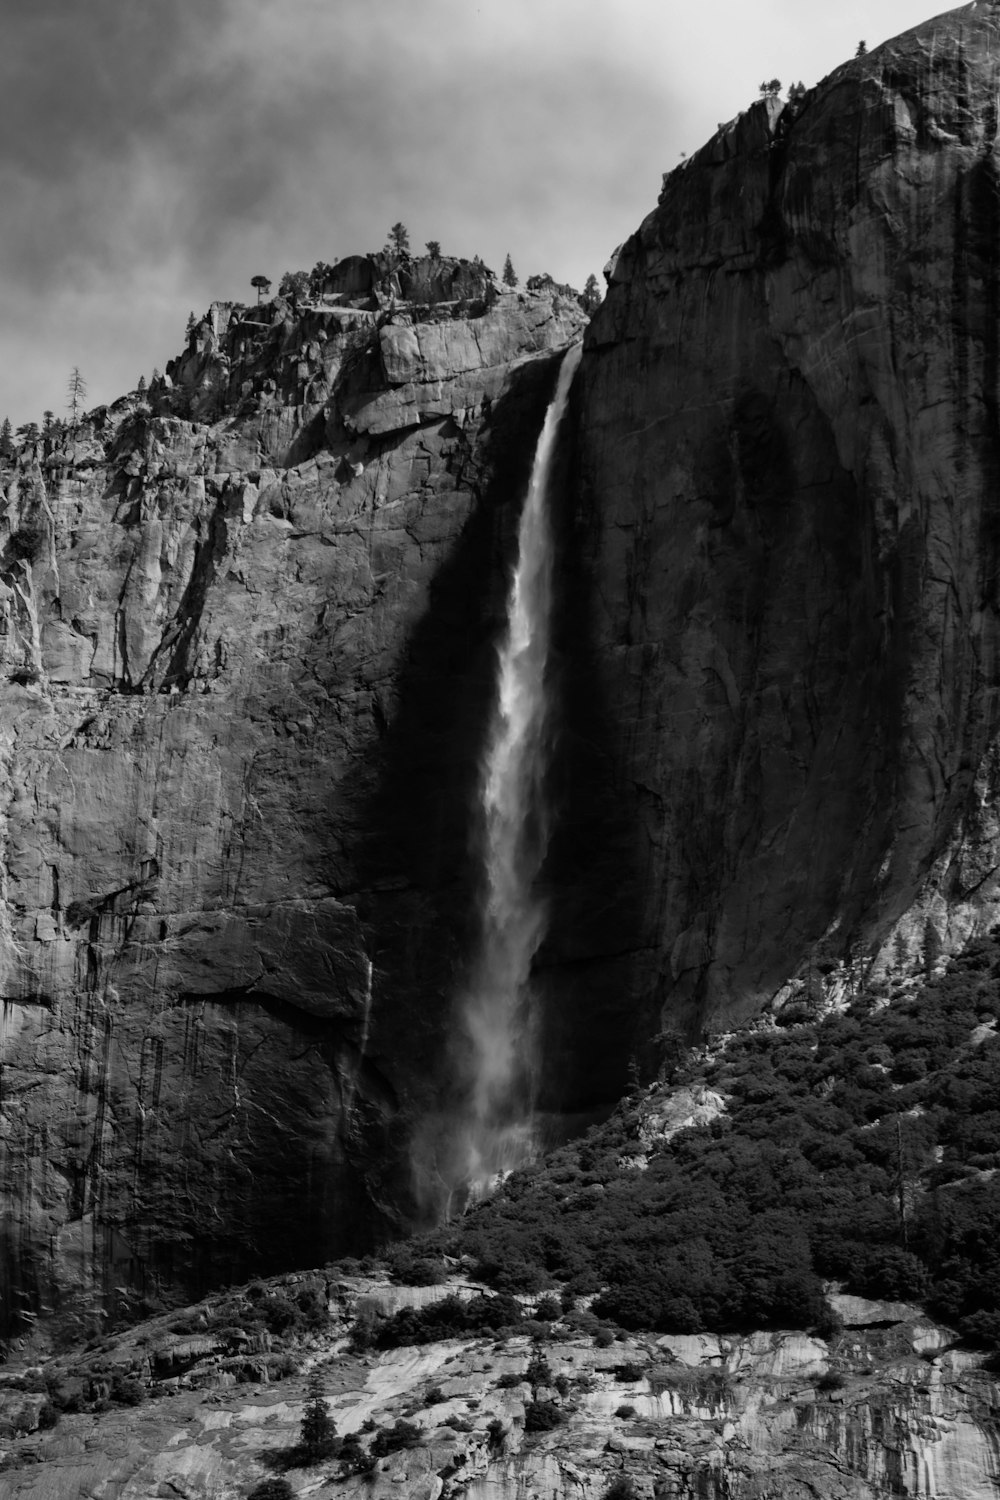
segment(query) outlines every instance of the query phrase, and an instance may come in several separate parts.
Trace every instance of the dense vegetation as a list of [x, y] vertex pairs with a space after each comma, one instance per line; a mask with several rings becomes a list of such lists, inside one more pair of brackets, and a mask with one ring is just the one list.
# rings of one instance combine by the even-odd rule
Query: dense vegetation
[[913, 988], [897, 985], [893, 997], [868, 991], [843, 1012], [822, 1016], [802, 1002], [692, 1063], [678, 1082], [704, 1082], [727, 1099], [726, 1110], [708, 1126], [685, 1130], [667, 1143], [646, 1142], [642, 1131], [657, 1094], [638, 1092], [584, 1140], [511, 1177], [497, 1197], [413, 1249], [415, 1256], [464, 1255], [476, 1273], [499, 1291], [536, 1290], [562, 1283], [569, 1293], [600, 1293], [593, 1311], [626, 1327], [679, 1331], [822, 1325], [827, 1314], [821, 1284], [829, 1279], [862, 1296], [918, 1301], [979, 1345], [1000, 1344], [1000, 1038], [990, 1024], [999, 1010], [1000, 941], [978, 940], [940, 976]]
[[366, 1325], [361, 1319], [355, 1331], [355, 1345], [360, 1348], [375, 1346], [384, 1349], [409, 1344], [420, 1344], [487, 1331], [496, 1331], [521, 1323], [522, 1309], [516, 1298], [504, 1294], [492, 1297], [483, 1296], [464, 1301], [456, 1297], [447, 1297], [422, 1309], [404, 1308], [389, 1318]]

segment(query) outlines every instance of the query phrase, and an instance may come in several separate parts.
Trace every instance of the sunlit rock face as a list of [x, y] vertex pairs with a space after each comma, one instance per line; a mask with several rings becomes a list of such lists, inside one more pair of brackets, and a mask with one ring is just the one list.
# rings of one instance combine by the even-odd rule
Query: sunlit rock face
[[217, 303], [144, 402], [128, 399], [28, 451], [2, 477], [0, 796], [4, 845], [0, 937], [3, 1013], [2, 1289], [7, 1312], [93, 1307], [115, 1287], [154, 1292], [161, 1281], [192, 1287], [369, 1245], [407, 1210], [407, 1125], [430, 1088], [449, 1024], [447, 996], [469, 913], [467, 815], [492, 679], [492, 641], [503, 613], [504, 575], [531, 453], [564, 348], [584, 324], [579, 307], [557, 296], [501, 293], [486, 304], [377, 311], [335, 299], [243, 309]]
[[1000, 11], [985, 3], [961, 8], [841, 67], [795, 106], [762, 99], [665, 179], [659, 205], [622, 249], [586, 343], [578, 442], [580, 499], [571, 530], [592, 602], [589, 647], [607, 723], [617, 726], [602, 785], [615, 788], [636, 832], [634, 873], [607, 905], [639, 912], [621, 981], [679, 1023], [724, 1026], [765, 1006], [796, 974], [807, 984], [863, 959], [912, 967], [997, 921], [997, 666], [1000, 533], [998, 85], [1000, 81]]
[[[577, 1330], [555, 1331], [542, 1345], [516, 1332], [396, 1348], [360, 1359], [345, 1352], [345, 1336], [358, 1303], [382, 1313], [480, 1289], [469, 1286], [415, 1288], [340, 1282], [329, 1285], [330, 1316], [291, 1361], [258, 1326], [252, 1338], [238, 1325], [193, 1334], [174, 1331], [175, 1318], [160, 1318], [105, 1344], [98, 1373], [93, 1352], [66, 1355], [45, 1365], [44, 1373], [63, 1394], [111, 1387], [116, 1375], [138, 1384], [148, 1399], [138, 1408], [105, 1403], [103, 1412], [65, 1413], [52, 1430], [38, 1420], [45, 1393], [21, 1389], [20, 1366], [0, 1377], [0, 1450], [9, 1500], [70, 1500], [107, 1493], [131, 1500], [178, 1492], [193, 1500], [249, 1494], [299, 1441], [308, 1369], [322, 1381], [337, 1431], [370, 1446], [373, 1432], [411, 1422], [411, 1445], [374, 1461], [368, 1474], [343, 1476], [338, 1461], [289, 1470], [293, 1493], [409, 1500], [445, 1500], [457, 1494], [500, 1500], [540, 1494], [551, 1500], [600, 1500], [623, 1477], [643, 1500], [855, 1500], [994, 1500], [1000, 1456], [995, 1421], [998, 1384], [976, 1356], [942, 1349], [952, 1336], [899, 1308], [902, 1315], [854, 1325], [829, 1342], [802, 1333], [775, 1331], [742, 1336], [625, 1334], [605, 1348]], [[542, 1431], [528, 1418], [535, 1402], [554, 1410], [557, 1421]], [[531, 1384], [540, 1356], [553, 1384]], [[940, 1343], [928, 1359], [927, 1340], [935, 1334]]]

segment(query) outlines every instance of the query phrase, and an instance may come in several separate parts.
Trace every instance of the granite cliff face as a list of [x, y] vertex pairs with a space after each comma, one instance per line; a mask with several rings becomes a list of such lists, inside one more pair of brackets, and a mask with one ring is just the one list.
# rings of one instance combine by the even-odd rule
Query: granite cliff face
[[531, 450], [563, 349], [585, 323], [578, 306], [555, 295], [487, 292], [472, 282], [464, 299], [414, 310], [388, 295], [334, 291], [296, 308], [281, 299], [259, 310], [216, 304], [146, 399], [129, 398], [27, 451], [3, 476], [0, 780], [3, 1159], [0, 1278], [7, 1315], [115, 1300], [111, 1288], [199, 1287], [239, 1271], [308, 1263], [318, 1254], [369, 1247], [407, 1206], [406, 1125], [427, 1095], [449, 1026], [448, 995], [471, 899], [467, 808], [491, 684], [491, 645], [503, 607], [504, 572]]
[[997, 129], [1000, 11], [982, 3], [954, 11], [840, 68], [796, 105], [761, 100], [665, 179], [658, 206], [616, 258], [608, 296], [586, 338], [577, 457], [581, 497], [570, 527], [592, 603], [589, 650], [614, 736], [606, 770], [633, 824], [636, 861], [630, 882], [618, 881], [620, 911], [633, 913], [625, 985], [680, 1026], [726, 1026], [822, 976], [847, 989], [860, 967], [915, 968], [997, 921], [997, 734], [1000, 229]]
[[[450, 994], [468, 953], [475, 874], [467, 832], [516, 513], [559, 356], [585, 320], [558, 292], [499, 293], [482, 268], [418, 266], [403, 280], [352, 257], [311, 300], [278, 299], [262, 310], [217, 303], [143, 402], [131, 397], [33, 448], [3, 475], [0, 969], [3, 987], [3, 1289], [9, 1311], [80, 1308], [166, 1283], [191, 1288], [366, 1247], [407, 1215], [409, 1134], [445, 1086]], [[557, 827], [545, 873], [553, 921], [538, 964], [544, 993], [542, 1107], [564, 1116], [609, 1101], [659, 1028], [727, 1027], [804, 985], [847, 989], [862, 965], [917, 967], [996, 919], [1000, 375], [996, 112], [1000, 14], [985, 4], [960, 9], [843, 67], [794, 106], [761, 101], [666, 179], [659, 205], [615, 260], [608, 299], [590, 327], [575, 402], [576, 440], [558, 517], [560, 572], [553, 681], [561, 732], [551, 782]]]

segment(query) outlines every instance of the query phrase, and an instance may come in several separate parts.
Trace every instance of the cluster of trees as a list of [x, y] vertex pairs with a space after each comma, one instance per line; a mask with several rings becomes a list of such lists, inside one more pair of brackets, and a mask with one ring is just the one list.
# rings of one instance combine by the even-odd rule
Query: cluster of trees
[[859, 1295], [917, 1301], [980, 1345], [1000, 1345], [1000, 1039], [982, 1023], [1000, 1013], [1000, 942], [994, 936], [974, 943], [942, 976], [880, 1008], [874, 995], [861, 995], [848, 1012], [818, 1019], [804, 1006], [784, 1012], [778, 1025], [737, 1036], [710, 1066], [702, 1062], [692, 1074], [727, 1098], [726, 1111], [710, 1125], [691, 1129], [649, 1155], [645, 1172], [634, 1171], [629, 1158], [647, 1154], [638, 1137], [642, 1113], [628, 1100], [608, 1124], [509, 1180], [499, 1195], [425, 1242], [420, 1252], [466, 1255], [486, 1282], [505, 1292], [535, 1290], [561, 1282], [576, 1294], [600, 1292], [593, 1311], [628, 1327], [683, 1332], [774, 1326], [821, 1326], [826, 1313], [821, 1283], [832, 1278]]
[[43, 415], [44, 428], [40, 429], [37, 422], [24, 423], [15, 430], [7, 417], [0, 425], [0, 458], [12, 460], [20, 448], [37, 442], [41, 436], [51, 434], [56, 425], [53, 413], [46, 411]]
[[[303, 270], [285, 272], [279, 282], [278, 293], [282, 296], [304, 297], [321, 289], [332, 267], [320, 260], [310, 273]], [[410, 236], [406, 225], [398, 221], [390, 227], [382, 253], [392, 264], [411, 259]], [[592, 274], [587, 279], [583, 293], [577, 294], [567, 289], [573, 295], [577, 295], [581, 305], [590, 314], [602, 301], [596, 276]], [[513, 288], [520, 283], [509, 252], [505, 258], [500, 278], [506, 286]], [[251, 277], [251, 285], [257, 292], [257, 304], [270, 291], [271, 279], [262, 274]], [[441, 243], [435, 239], [425, 243], [426, 254], [434, 261], [442, 259]], [[529, 278], [529, 288], [533, 282], [540, 284], [552, 282], [551, 276]], [[194, 329], [194, 313], [188, 321], [188, 334]], [[478, 255], [473, 258], [473, 264], [486, 268]]]
[[[762, 81], [759, 87], [759, 93], [762, 98], [775, 98], [779, 96], [783, 85], [778, 78]], [[788, 99], [791, 104], [797, 104], [805, 95], [807, 91], [802, 80], [789, 86], [788, 93]]]
[[[325, 1325], [327, 1318], [324, 1281], [318, 1277], [305, 1280], [292, 1295], [280, 1288], [269, 1287], [261, 1282], [251, 1283], [245, 1297], [235, 1294], [216, 1303], [207, 1315], [207, 1326], [213, 1330], [235, 1325], [252, 1332], [264, 1331], [277, 1336], [301, 1334]], [[206, 1316], [201, 1309], [196, 1309], [189, 1323], [182, 1316], [171, 1323], [171, 1331], [177, 1333], [193, 1333], [205, 1331]]]
[[[54, 438], [62, 432], [64, 425], [50, 409], [43, 412], [41, 427], [37, 422], [24, 423], [15, 430], [6, 416], [0, 424], [0, 459], [12, 460], [20, 448], [34, 444], [44, 438]], [[72, 423], [76, 423], [82, 413], [87, 393], [87, 384], [78, 367], [74, 367], [69, 377], [67, 385], [67, 405]]]
[[493, 1331], [520, 1324], [524, 1316], [521, 1303], [514, 1297], [506, 1293], [492, 1296], [481, 1296], [466, 1300], [449, 1296], [422, 1309], [406, 1308], [374, 1325], [368, 1339], [369, 1344], [380, 1349], [434, 1342], [444, 1339], [467, 1336], [484, 1331]]

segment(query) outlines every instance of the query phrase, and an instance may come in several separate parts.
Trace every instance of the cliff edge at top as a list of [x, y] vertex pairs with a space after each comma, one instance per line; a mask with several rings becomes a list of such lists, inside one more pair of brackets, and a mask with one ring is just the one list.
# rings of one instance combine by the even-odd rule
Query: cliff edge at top
[[642, 831], [641, 873], [629, 897], [642, 912], [633, 981], [676, 1024], [726, 1026], [796, 989], [849, 983], [860, 965], [910, 972], [996, 921], [1000, 899], [998, 676], [1000, 557], [1000, 152], [997, 145], [1000, 9], [979, 3], [946, 14], [841, 67], [798, 102], [759, 101], [665, 179], [658, 206], [616, 258], [608, 297], [587, 335], [579, 429], [577, 543], [597, 606], [591, 649], [618, 733], [612, 776]]

